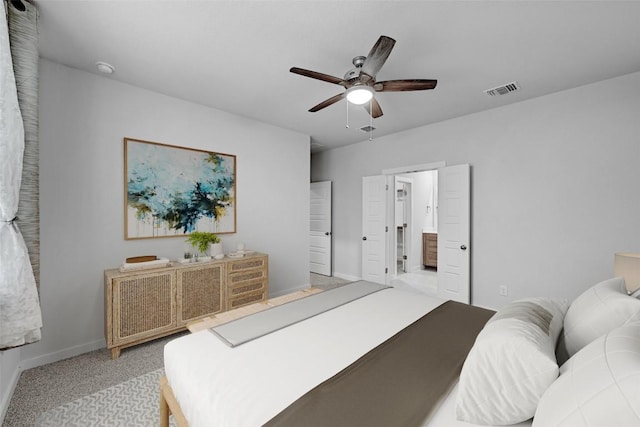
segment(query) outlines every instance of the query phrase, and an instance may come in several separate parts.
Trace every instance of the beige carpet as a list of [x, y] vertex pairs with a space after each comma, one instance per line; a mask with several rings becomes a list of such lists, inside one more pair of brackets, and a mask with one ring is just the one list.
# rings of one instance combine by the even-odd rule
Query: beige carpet
[[337, 287], [351, 282], [349, 281], [335, 277], [326, 276], [314, 273], [310, 273], [310, 282], [312, 286], [325, 290]]
[[[95, 393], [57, 407], [42, 414], [36, 419], [35, 427], [120, 427], [126, 426], [145, 427], [154, 427], [160, 424], [159, 404], [159, 382], [164, 373], [163, 369], [159, 369], [134, 378]], [[174, 418], [170, 418], [170, 425], [175, 426]]]
[[3, 427], [15, 427], [34, 426], [37, 418], [42, 413], [67, 403], [163, 367], [163, 348], [165, 343], [180, 335], [174, 335], [124, 350], [118, 359], [112, 360], [110, 351], [103, 349], [87, 353], [61, 361], [24, 371], [21, 375], [4, 420]]

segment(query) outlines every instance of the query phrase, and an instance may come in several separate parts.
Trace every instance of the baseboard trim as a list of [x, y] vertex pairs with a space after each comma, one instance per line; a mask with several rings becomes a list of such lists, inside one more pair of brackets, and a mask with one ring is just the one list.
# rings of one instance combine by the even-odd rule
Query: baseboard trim
[[25, 370], [52, 363], [82, 354], [104, 348], [106, 348], [106, 343], [104, 339], [102, 339], [83, 344], [82, 344], [58, 351], [27, 359], [22, 360], [21, 364], [22, 370]]
[[22, 370], [20, 366], [18, 366], [12, 377], [10, 381], [10, 387], [8, 388], [8, 392], [4, 397], [2, 401], [0, 401], [0, 425], [3, 425], [5, 417], [9, 408], [10, 403], [14, 393], [20, 377]]
[[20, 362], [21, 348], [17, 348], [15, 349], [10, 349], [0, 353], [0, 386], [3, 390], [0, 390], [0, 425], [4, 425], [4, 421], [21, 374], [22, 370]]
[[22, 370], [20, 365], [18, 365], [10, 380], [9, 385], [7, 389], [7, 393], [5, 394], [0, 402], [0, 425], [4, 425], [4, 420], [9, 408], [10, 403], [14, 393], [20, 377]]

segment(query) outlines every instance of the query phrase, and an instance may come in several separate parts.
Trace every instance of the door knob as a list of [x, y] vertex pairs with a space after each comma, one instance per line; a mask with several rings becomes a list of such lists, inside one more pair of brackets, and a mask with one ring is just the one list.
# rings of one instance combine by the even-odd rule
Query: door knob
[[325, 232], [325, 235], [328, 236], [332, 233], [329, 232]]
[[361, 239], [364, 241], [368, 240], [367, 239], [367, 237], [365, 236]]
[[461, 250], [465, 251], [467, 249], [466, 245], [461, 245], [460, 248]]

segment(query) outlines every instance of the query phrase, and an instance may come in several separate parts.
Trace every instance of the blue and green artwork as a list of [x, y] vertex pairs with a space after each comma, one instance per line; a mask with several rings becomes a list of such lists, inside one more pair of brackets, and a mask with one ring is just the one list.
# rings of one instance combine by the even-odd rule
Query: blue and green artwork
[[183, 236], [195, 231], [208, 231], [216, 233], [235, 233], [235, 176], [236, 160], [234, 155], [223, 154], [190, 149], [125, 138], [125, 175], [126, 189], [125, 238], [129, 239], [158, 237]]

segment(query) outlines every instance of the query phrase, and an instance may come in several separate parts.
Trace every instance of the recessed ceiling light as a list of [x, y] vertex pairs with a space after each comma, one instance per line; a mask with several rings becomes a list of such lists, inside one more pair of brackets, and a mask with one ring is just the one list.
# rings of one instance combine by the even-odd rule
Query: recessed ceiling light
[[115, 68], [111, 65], [105, 62], [98, 61], [100, 62], [96, 62], [97, 69], [102, 73], [107, 74], [112, 74], [115, 70]]

